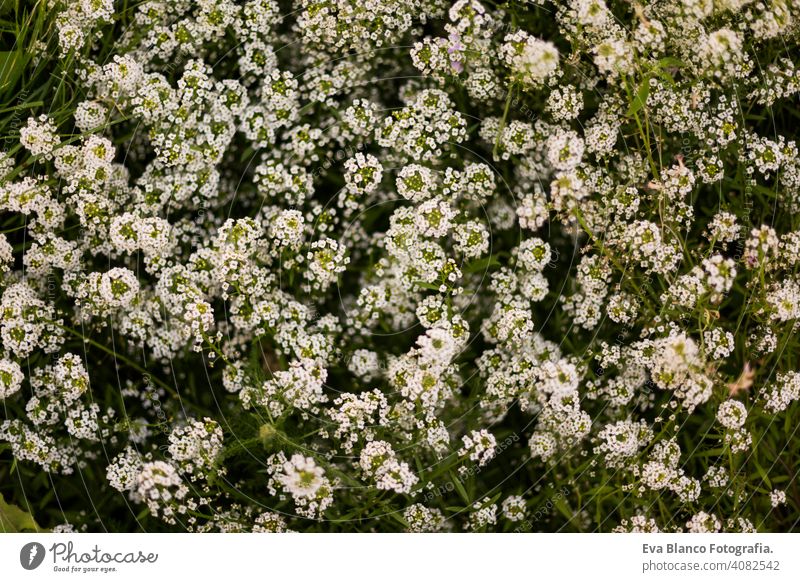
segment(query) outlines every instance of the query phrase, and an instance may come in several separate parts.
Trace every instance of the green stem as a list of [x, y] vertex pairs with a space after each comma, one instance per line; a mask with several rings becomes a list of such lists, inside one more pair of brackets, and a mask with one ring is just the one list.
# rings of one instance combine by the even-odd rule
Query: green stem
[[493, 158], [497, 160], [497, 154], [502, 133], [505, 128], [506, 122], [509, 112], [515, 86], [512, 82], [509, 88], [504, 110], [503, 117], [501, 118], [497, 133], [493, 150]]

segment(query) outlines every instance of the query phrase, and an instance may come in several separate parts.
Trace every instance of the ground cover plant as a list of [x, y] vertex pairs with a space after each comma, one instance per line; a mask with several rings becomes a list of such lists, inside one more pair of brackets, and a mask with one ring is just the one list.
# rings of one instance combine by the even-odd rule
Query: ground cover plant
[[797, 0], [540, 1], [406, 0], [6, 1], [0, 4], [0, 480], [0, 529], [7, 531], [579, 531], [794, 531], [799, 519], [800, 340], [800, 164], [795, 136], [800, 121]]

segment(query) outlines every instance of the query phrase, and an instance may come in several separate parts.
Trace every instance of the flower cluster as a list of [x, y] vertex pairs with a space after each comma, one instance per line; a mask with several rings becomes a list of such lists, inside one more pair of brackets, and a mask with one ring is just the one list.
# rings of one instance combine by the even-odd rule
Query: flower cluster
[[681, 531], [706, 532], [792, 529], [799, 506], [793, 470], [800, 418], [800, 162], [796, 132], [800, 6], [795, 2], [698, 2], [410, 0], [214, 0], [120, 3], [108, 0], [37, 2], [33, 28], [8, 52], [0, 120], [6, 135], [0, 159], [0, 491], [13, 504], [37, 494], [42, 524], [63, 531], [113, 527], [203, 531]]

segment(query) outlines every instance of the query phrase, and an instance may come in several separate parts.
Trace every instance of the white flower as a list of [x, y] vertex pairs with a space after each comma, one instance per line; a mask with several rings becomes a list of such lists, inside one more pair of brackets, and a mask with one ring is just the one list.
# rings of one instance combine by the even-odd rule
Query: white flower
[[132, 302], [139, 292], [139, 280], [133, 272], [125, 268], [114, 268], [102, 275], [100, 281], [99, 290], [100, 296], [110, 307], [117, 307], [130, 306]]
[[540, 85], [545, 79], [552, 75], [558, 70], [559, 62], [559, 54], [554, 44], [550, 42], [538, 39], [529, 35], [522, 30], [506, 36], [505, 43], [501, 48], [501, 53], [507, 65], [511, 68], [512, 72], [521, 82], [536, 86]]
[[773, 508], [775, 508], [781, 505], [786, 503], [786, 495], [785, 491], [775, 489], [770, 494], [770, 501]]
[[391, 490], [397, 493], [409, 494], [418, 481], [418, 477], [414, 474], [406, 463], [398, 461], [391, 446], [386, 441], [372, 441], [362, 450], [359, 460], [359, 465], [364, 473], [373, 478], [377, 488], [383, 490]]
[[283, 464], [282, 469], [283, 473], [279, 475], [276, 479], [289, 493], [296, 497], [313, 497], [324, 483], [324, 470], [316, 464], [311, 457], [304, 457], [295, 453], [288, 461]]
[[0, 361], [0, 399], [4, 399], [14, 394], [19, 390], [24, 379], [24, 375], [20, 366], [17, 362], [3, 357]]
[[495, 456], [496, 440], [491, 433], [484, 429], [477, 431], [472, 431], [467, 435], [462, 436], [463, 447], [458, 451], [459, 455], [467, 457], [471, 460], [477, 462], [479, 466], [484, 466]]
[[59, 144], [60, 140], [56, 132], [56, 127], [52, 120], [45, 114], [37, 118], [28, 118], [26, 125], [20, 129], [20, 141], [21, 145], [29, 150], [34, 155], [52, 156], [55, 146]]
[[741, 402], [734, 400], [727, 400], [720, 405], [717, 414], [717, 419], [724, 427], [731, 429], [737, 429], [743, 426], [747, 418], [747, 411], [745, 407]]

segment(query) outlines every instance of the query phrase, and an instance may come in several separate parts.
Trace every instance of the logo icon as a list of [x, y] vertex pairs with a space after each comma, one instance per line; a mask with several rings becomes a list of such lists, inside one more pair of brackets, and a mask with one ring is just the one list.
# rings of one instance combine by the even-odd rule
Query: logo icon
[[23, 546], [20, 552], [20, 562], [23, 568], [27, 570], [33, 570], [40, 566], [45, 557], [45, 549], [43, 545], [37, 542], [30, 542]]

